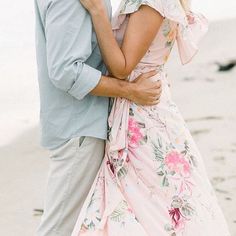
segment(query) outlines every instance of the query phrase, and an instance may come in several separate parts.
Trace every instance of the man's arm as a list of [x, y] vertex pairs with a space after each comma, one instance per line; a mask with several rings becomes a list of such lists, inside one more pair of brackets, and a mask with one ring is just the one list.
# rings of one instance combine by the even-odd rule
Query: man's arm
[[138, 104], [143, 105], [153, 105], [158, 104], [161, 94], [162, 90], [160, 81], [154, 82], [148, 79], [153, 76], [156, 75], [156, 71], [151, 71], [141, 75], [136, 79], [132, 82], [128, 82], [123, 80], [102, 76], [102, 77], [98, 84], [90, 93], [97, 96], [118, 97], [123, 97], [128, 99]]
[[45, 12], [45, 32], [47, 52], [47, 60], [49, 76], [53, 84], [58, 88], [68, 93], [78, 99], [81, 99], [97, 86], [101, 78], [101, 72], [90, 66], [85, 63], [91, 54], [92, 52], [92, 23], [89, 15], [78, 0], [48, 0]]

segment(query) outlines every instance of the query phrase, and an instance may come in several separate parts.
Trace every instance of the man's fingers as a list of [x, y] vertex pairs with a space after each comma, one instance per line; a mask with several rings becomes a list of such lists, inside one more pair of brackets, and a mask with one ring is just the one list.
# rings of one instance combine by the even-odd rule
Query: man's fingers
[[161, 88], [155, 89], [157, 88], [153, 88], [149, 90], [149, 95], [153, 97], [154, 96], [160, 96], [162, 92], [162, 89]]
[[159, 80], [156, 82], [156, 86], [160, 88], [162, 87], [162, 83], [161, 80]]
[[162, 84], [161, 81], [148, 81], [149, 85], [149, 88], [152, 89], [161, 89], [162, 88]]
[[149, 78], [156, 75], [157, 73], [157, 71], [153, 70], [154, 71], [147, 72], [143, 74], [142, 73], [142, 77], [147, 78]]
[[139, 104], [145, 106], [151, 106], [156, 105], [160, 103], [160, 96], [158, 97], [150, 97], [146, 100], [144, 101], [140, 101], [138, 102], [137, 100], [137, 104]]
[[159, 99], [151, 102], [147, 102], [146, 105], [147, 106], [152, 106], [156, 105], [160, 103], [160, 100]]
[[145, 101], [146, 105], [154, 105], [159, 103], [160, 101], [160, 95], [157, 95], [153, 96], [149, 96], [146, 101], [146, 103]]
[[159, 94], [156, 93], [152, 93], [154, 94], [150, 94], [148, 97], [148, 100], [155, 100], [159, 99], [161, 94], [157, 93]]
[[162, 86], [162, 85], [161, 81], [157, 81], [153, 82], [153, 83], [156, 89], [157, 88], [161, 88]]
[[135, 82], [139, 80], [144, 80], [151, 77], [156, 75], [158, 73], [154, 70], [149, 72], [144, 73], [139, 76], [134, 80], [132, 81]]
[[151, 105], [156, 105], [160, 103], [160, 96], [159, 98], [151, 102]]

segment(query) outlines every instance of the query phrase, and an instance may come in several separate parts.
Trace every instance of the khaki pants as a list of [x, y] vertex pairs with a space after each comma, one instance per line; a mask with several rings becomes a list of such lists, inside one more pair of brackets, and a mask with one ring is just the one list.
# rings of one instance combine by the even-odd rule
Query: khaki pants
[[70, 236], [77, 220], [80, 210], [85, 199], [96, 176], [104, 156], [104, 140], [90, 137], [82, 137], [78, 138], [73, 138], [63, 146], [53, 151], [50, 157], [51, 160], [45, 199], [44, 212], [41, 221], [41, 223], [37, 231], [37, 236]]

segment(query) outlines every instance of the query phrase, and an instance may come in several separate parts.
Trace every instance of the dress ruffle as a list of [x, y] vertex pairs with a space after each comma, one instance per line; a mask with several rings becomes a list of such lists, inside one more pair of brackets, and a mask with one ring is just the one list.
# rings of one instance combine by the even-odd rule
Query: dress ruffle
[[179, 0], [122, 0], [118, 9], [113, 19], [112, 26], [113, 24], [113, 30], [118, 30], [124, 21], [127, 15], [136, 12], [142, 5], [146, 5], [151, 7], [160, 13], [163, 17], [168, 19], [178, 24], [178, 31], [176, 39], [179, 53], [182, 64], [185, 64], [191, 61], [191, 60], [198, 50], [198, 45], [201, 40], [208, 30], [208, 21], [203, 15], [192, 12], [186, 13], [183, 8]]

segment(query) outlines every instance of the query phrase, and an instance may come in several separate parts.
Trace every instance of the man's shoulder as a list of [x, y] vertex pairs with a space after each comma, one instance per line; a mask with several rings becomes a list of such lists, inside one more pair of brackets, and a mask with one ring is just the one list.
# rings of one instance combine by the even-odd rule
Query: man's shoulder
[[35, 3], [36, 1], [38, 5], [42, 7], [47, 9], [48, 8], [52, 5], [55, 4], [59, 4], [61, 6], [65, 6], [73, 4], [80, 5], [81, 5], [79, 0], [35, 0]]
[[35, 0], [37, 6], [42, 15], [46, 14], [47, 11], [52, 9], [54, 8], [57, 12], [59, 8], [66, 13], [67, 11], [69, 15], [70, 13], [68, 12], [74, 12], [79, 10], [80, 11], [86, 12], [86, 11], [82, 6], [79, 0]]

